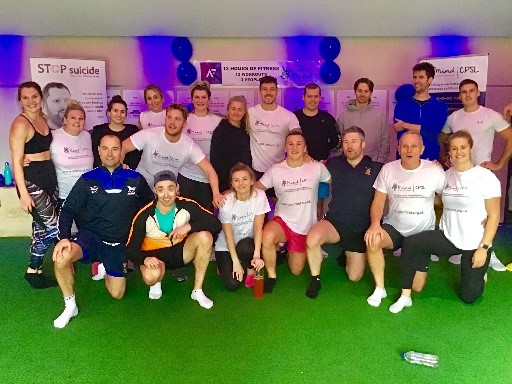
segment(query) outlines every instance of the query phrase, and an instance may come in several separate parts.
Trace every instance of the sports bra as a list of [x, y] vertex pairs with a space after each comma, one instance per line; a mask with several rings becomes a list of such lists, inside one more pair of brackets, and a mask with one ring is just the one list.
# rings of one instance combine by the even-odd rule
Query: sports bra
[[30, 120], [24, 115], [19, 115], [26, 119], [34, 129], [34, 135], [29, 141], [25, 143], [24, 152], [26, 154], [34, 154], [44, 152], [50, 150], [50, 145], [52, 141], [52, 134], [50, 129], [48, 135], [44, 136], [40, 134]]

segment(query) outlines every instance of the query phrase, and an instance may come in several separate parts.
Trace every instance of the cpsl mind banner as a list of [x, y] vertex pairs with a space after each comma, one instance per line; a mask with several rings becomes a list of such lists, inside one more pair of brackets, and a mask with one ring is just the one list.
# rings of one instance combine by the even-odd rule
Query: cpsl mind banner
[[320, 61], [304, 61], [219, 61], [193, 62], [200, 76], [201, 80], [206, 81], [213, 85], [232, 86], [244, 87], [251, 86], [259, 86], [259, 79], [264, 76], [271, 76], [276, 77], [280, 86], [304, 86], [311, 82], [320, 83]]
[[106, 80], [105, 61], [74, 59], [42, 58], [30, 58], [32, 80], [36, 82], [42, 87], [45, 100], [43, 109], [48, 118], [48, 122], [52, 130], [62, 127], [63, 121], [63, 115], [69, 99], [74, 99], [80, 102], [86, 112], [86, 130], [92, 130], [93, 126], [106, 122], [106, 109], [107, 103]]
[[479, 104], [485, 106], [485, 98], [487, 85], [488, 65], [488, 55], [469, 55], [463, 56], [440, 58], [429, 58], [420, 60], [420, 62], [428, 62], [434, 65], [436, 73], [433, 81], [429, 88], [429, 92], [447, 103], [449, 108], [449, 112], [462, 108], [462, 104], [459, 98], [459, 83], [465, 79], [472, 79], [477, 83], [480, 93]]

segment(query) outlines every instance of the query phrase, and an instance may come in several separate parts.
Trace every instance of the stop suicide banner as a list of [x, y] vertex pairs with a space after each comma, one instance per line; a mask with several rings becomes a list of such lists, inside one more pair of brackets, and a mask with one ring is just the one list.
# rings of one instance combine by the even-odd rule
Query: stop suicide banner
[[463, 107], [459, 97], [459, 85], [462, 80], [467, 79], [474, 80], [478, 85], [480, 93], [479, 104], [485, 106], [485, 100], [487, 84], [488, 68], [488, 55], [468, 55], [462, 56], [442, 58], [429, 58], [420, 60], [420, 62], [428, 62], [435, 66], [435, 77], [429, 89], [430, 94], [435, 94], [438, 99], [445, 101], [448, 105], [450, 113]]
[[50, 83], [57, 83], [49, 88], [49, 93], [43, 109], [48, 118], [49, 125], [53, 129], [57, 129], [58, 125], [62, 125], [63, 115], [68, 99], [74, 99], [80, 102], [86, 113], [86, 130], [92, 130], [93, 126], [107, 122], [106, 113], [107, 101], [106, 80], [105, 61], [74, 59], [40, 58], [30, 58], [32, 80], [38, 83], [43, 90]]
[[208, 81], [211, 85], [228, 86], [259, 86], [259, 79], [264, 76], [272, 76], [276, 78], [280, 86], [304, 86], [311, 82], [320, 83], [320, 61], [304, 61], [299, 61], [208, 61], [204, 62], [194, 61], [194, 64], [203, 81]]

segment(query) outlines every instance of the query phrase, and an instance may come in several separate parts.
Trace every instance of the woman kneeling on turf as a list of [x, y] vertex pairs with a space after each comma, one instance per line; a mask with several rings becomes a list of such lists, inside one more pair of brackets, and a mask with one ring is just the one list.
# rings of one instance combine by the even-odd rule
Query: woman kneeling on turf
[[463, 302], [472, 304], [482, 295], [485, 283], [485, 276], [489, 261], [492, 242], [496, 233], [500, 217], [500, 203], [501, 189], [499, 180], [490, 170], [474, 165], [471, 160], [471, 150], [473, 146], [473, 139], [467, 131], [458, 131], [450, 136], [448, 143], [452, 166], [446, 173], [446, 182], [442, 193], [443, 211], [440, 223], [440, 230], [427, 231], [405, 238], [402, 249], [402, 294], [398, 301], [389, 308], [391, 312], [398, 313], [405, 307], [411, 306], [411, 286], [416, 270], [423, 270], [429, 263], [431, 254], [442, 255], [462, 254], [461, 261], [461, 270], [460, 297]]
[[233, 291], [239, 288], [245, 274], [245, 287], [251, 287], [254, 283], [254, 268], [258, 271], [265, 265], [261, 257], [262, 232], [265, 214], [271, 210], [265, 194], [262, 190], [254, 189], [255, 175], [251, 168], [245, 164], [239, 163], [230, 170], [230, 182], [232, 191], [227, 194], [224, 206], [219, 209], [219, 218], [222, 224], [222, 230], [215, 245], [215, 252], [217, 264], [221, 279], [228, 290]]

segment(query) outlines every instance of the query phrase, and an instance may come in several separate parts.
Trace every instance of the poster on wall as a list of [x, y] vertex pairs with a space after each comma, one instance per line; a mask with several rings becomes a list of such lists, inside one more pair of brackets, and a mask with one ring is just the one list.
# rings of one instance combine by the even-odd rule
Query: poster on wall
[[122, 95], [123, 99], [127, 103], [127, 107], [128, 111], [126, 119], [126, 123], [133, 124], [139, 124], [139, 117], [142, 111], [146, 110], [147, 108], [144, 98], [144, 92], [141, 88], [141, 90], [124, 90]]
[[32, 80], [36, 82], [42, 87], [45, 100], [43, 109], [47, 116], [50, 129], [57, 129], [63, 126], [63, 116], [69, 100], [74, 99], [80, 102], [86, 112], [86, 129], [91, 130], [93, 126], [107, 122], [105, 113], [107, 101], [106, 82], [105, 61], [74, 59], [42, 58], [30, 58]]
[[459, 98], [459, 85], [462, 80], [467, 79], [474, 80], [478, 85], [480, 93], [479, 104], [485, 106], [485, 101], [487, 84], [488, 66], [488, 55], [466, 55], [462, 56], [441, 58], [426, 58], [419, 61], [422, 62], [428, 62], [435, 66], [435, 77], [428, 91], [447, 103], [449, 108], [449, 114], [455, 110], [462, 108], [462, 104]]
[[193, 63], [203, 81], [208, 81], [211, 85], [226, 86], [259, 86], [259, 79], [264, 76], [272, 76], [276, 78], [280, 86], [304, 86], [309, 83], [314, 82], [319, 83], [321, 62], [312, 60], [290, 61], [284, 61], [207, 61], [203, 62], [195, 61]]

